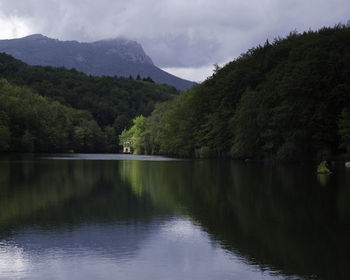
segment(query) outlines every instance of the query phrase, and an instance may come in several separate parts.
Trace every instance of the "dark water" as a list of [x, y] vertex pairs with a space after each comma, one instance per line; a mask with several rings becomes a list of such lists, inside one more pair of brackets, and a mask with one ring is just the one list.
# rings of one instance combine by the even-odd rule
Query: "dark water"
[[142, 157], [107, 155], [79, 155], [75, 156], [24, 156], [0, 157], [0, 279], [350, 279], [350, 169], [334, 165], [332, 175], [319, 177], [315, 174], [315, 165], [280, 165], [226, 161], [183, 161], [152, 157]]

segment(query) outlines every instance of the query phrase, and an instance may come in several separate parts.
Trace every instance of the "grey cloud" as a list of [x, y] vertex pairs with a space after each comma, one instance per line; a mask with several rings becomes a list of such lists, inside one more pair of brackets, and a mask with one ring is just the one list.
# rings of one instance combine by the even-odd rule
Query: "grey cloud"
[[278, 36], [284, 36], [294, 29], [301, 31], [319, 28], [323, 26], [331, 26], [341, 21], [345, 22], [349, 19], [350, 11], [350, 2], [346, 0], [248, 0], [244, 1], [222, 0], [215, 1], [195, 0], [191, 1], [185, 0], [98, 0], [28, 0], [24, 1], [0, 0], [0, 12], [2, 16], [20, 18], [27, 24], [32, 33], [41, 33], [50, 37], [67, 40], [90, 41], [121, 36], [139, 41], [157, 65], [163, 67], [198, 67], [227, 61], [236, 57], [241, 53], [258, 44], [262, 44], [267, 38], [271, 40]]
[[140, 41], [145, 49], [154, 59], [155, 64], [162, 66], [182, 67], [191, 66], [198, 66], [207, 65], [209, 61], [216, 60], [220, 49], [220, 45], [215, 39], [213, 40], [199, 34], [194, 35], [182, 34], [170, 34], [155, 38], [139, 38]]

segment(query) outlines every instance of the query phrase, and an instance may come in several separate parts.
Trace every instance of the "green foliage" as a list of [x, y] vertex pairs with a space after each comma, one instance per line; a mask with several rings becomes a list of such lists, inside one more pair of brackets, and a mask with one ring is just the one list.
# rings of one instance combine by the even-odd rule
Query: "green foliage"
[[22, 137], [21, 143], [22, 149], [23, 151], [32, 153], [33, 151], [34, 153], [35, 146], [34, 148], [35, 141], [35, 137], [28, 131], [30, 130], [26, 130], [23, 136]]
[[206, 146], [204, 146], [200, 148], [195, 151], [195, 154], [196, 158], [209, 158], [213, 157], [213, 156], [212, 152], [210, 148]]
[[90, 152], [103, 151], [105, 148], [105, 137], [96, 121], [94, 121], [90, 113], [86, 111], [82, 111], [67, 107], [37, 94], [26, 88], [11, 85], [6, 80], [0, 79], [0, 149], [4, 151], [43, 152], [63, 152], [71, 150], [82, 152]]
[[[22, 151], [32, 150], [38, 152], [50, 152], [67, 151], [71, 149], [82, 152], [111, 152], [118, 151], [117, 135], [121, 133], [123, 129], [132, 126], [131, 120], [141, 114], [145, 116], [150, 115], [156, 102], [165, 101], [178, 92], [175, 88], [165, 85], [157, 85], [149, 78], [137, 81], [125, 78], [109, 77], [92, 77], [76, 71], [50, 67], [30, 66], [3, 53], [0, 56], [1, 101], [0, 108], [0, 151]], [[26, 130], [33, 136], [33, 150], [29, 144], [29, 137], [24, 138], [26, 145], [22, 144], [22, 138]], [[5, 121], [9, 116], [9, 122]]]
[[5, 54], [0, 54], [0, 77], [4, 77], [10, 82], [19, 85], [24, 85], [31, 88], [44, 97], [48, 97], [61, 103], [75, 108], [89, 111], [100, 126], [103, 128], [108, 125], [112, 126], [116, 122], [115, 129], [118, 129], [115, 134], [119, 134], [125, 126], [125, 119], [128, 120], [127, 126], [131, 126], [131, 119], [141, 114], [147, 116], [151, 113], [154, 108], [154, 103], [168, 100], [172, 95], [177, 93], [175, 88], [165, 85], [159, 85], [146, 81], [136, 81], [125, 78], [109, 77], [92, 77], [76, 71], [59, 68], [35, 66], [29, 66], [16, 60]]
[[322, 161], [319, 165], [317, 169], [317, 173], [320, 174], [330, 174], [332, 173], [329, 169], [327, 165], [327, 162], [326, 161]]
[[10, 146], [11, 135], [10, 131], [8, 127], [3, 125], [0, 125], [0, 152], [7, 151], [9, 151], [8, 150]]
[[259, 123], [259, 113], [260, 97], [258, 93], [254, 91], [247, 90], [242, 96], [235, 113], [231, 121], [232, 128], [235, 136], [231, 150], [231, 155], [238, 158], [243, 156], [248, 157], [256, 157], [257, 153], [261, 144], [260, 136], [261, 130]]
[[118, 152], [118, 138], [115, 132], [115, 130], [114, 128], [110, 126], [106, 126], [104, 129], [104, 134], [106, 139], [105, 140], [106, 144], [106, 148], [108, 151], [117, 152]]
[[130, 141], [132, 136], [130, 128], [129, 130], [126, 129], [125, 128], [119, 136], [119, 145], [122, 146], [125, 142]]
[[341, 137], [340, 146], [346, 150], [347, 154], [347, 159], [350, 159], [350, 112], [348, 109], [344, 109], [341, 113], [340, 119], [339, 122], [339, 134]]
[[[161, 121], [158, 127], [160, 130], [157, 135], [160, 144], [159, 151], [160, 153], [165, 154], [185, 156], [193, 156], [193, 136], [191, 135], [194, 128], [194, 124], [192, 120], [192, 113], [190, 110], [192, 102], [192, 99], [190, 95], [191, 91], [190, 89], [189, 91], [177, 96], [170, 102], [169, 106], [165, 107], [166, 111], [163, 112]], [[147, 126], [150, 127], [151, 123]]]
[[119, 137], [119, 144], [122, 145], [127, 141], [131, 141], [131, 148], [134, 154], [147, 154], [148, 152], [147, 147], [146, 149], [147, 144], [146, 125], [146, 118], [141, 115], [141, 116], [136, 117], [133, 121], [133, 126], [128, 130], [123, 130], [123, 131]]
[[146, 118], [141, 115], [141, 116], [136, 117], [133, 121], [133, 125], [130, 130], [132, 135], [131, 139], [131, 143], [133, 150], [135, 154], [142, 154], [147, 153], [145, 149], [144, 143], [146, 142], [146, 136], [145, 132], [146, 128]]
[[198, 156], [202, 148], [209, 154], [222, 157], [293, 160], [322, 159], [335, 157], [343, 151], [338, 148], [350, 150], [349, 116], [344, 113], [339, 121], [339, 115], [345, 108], [350, 111], [350, 48], [350, 27], [339, 25], [333, 28], [324, 28], [316, 32], [311, 31], [300, 34], [293, 32], [285, 39], [277, 39], [272, 43], [267, 42], [264, 46], [255, 47], [222, 68], [215, 67], [214, 74], [204, 82], [184, 92], [157, 108], [147, 120], [147, 130], [153, 152], [181, 156]]
[[[4, 111], [0, 111], [0, 152], [8, 151], [8, 150], [10, 146], [11, 134], [8, 126], [9, 122], [9, 120], [7, 115]], [[2, 82], [0, 79], [0, 86]]]
[[104, 136], [100, 128], [97, 123], [93, 120], [82, 120], [79, 125], [74, 127], [73, 136], [72, 134], [73, 142], [73, 150], [79, 152], [88, 152], [103, 151], [104, 147]]

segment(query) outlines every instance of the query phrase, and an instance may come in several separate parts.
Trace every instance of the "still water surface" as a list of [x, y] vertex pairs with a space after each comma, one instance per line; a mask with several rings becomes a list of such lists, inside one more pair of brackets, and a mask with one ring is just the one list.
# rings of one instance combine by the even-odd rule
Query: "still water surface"
[[10, 156], [0, 158], [0, 279], [350, 279], [350, 169], [335, 165], [331, 176], [317, 177], [314, 165], [280, 165], [228, 161], [190, 160], [175, 160], [159, 157], [141, 157], [126, 155], [59, 155], [55, 156]]

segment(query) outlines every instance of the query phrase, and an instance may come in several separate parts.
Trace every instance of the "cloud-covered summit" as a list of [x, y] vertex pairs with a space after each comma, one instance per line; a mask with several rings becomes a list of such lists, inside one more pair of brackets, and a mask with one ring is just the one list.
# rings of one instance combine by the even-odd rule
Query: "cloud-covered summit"
[[24, 1], [0, 0], [0, 24], [3, 28], [0, 32], [0, 39], [19, 37], [35, 33], [41, 33], [53, 38], [64, 40], [93, 41], [121, 36], [137, 40], [141, 44], [157, 66], [169, 68], [205, 67], [214, 63], [221, 63], [229, 61], [248, 49], [262, 43], [267, 39], [272, 40], [279, 36], [284, 36], [293, 30], [302, 31], [310, 29], [317, 29], [323, 26], [332, 26], [340, 22], [346, 23], [350, 14], [350, 2], [346, 0], [250, 0], [242, 1], [222, 0], [218, 1], [200, 0], [189, 1], [181, 0], [132, 0], [128, 1], [114, 0], [74, 0], [28, 0]]

